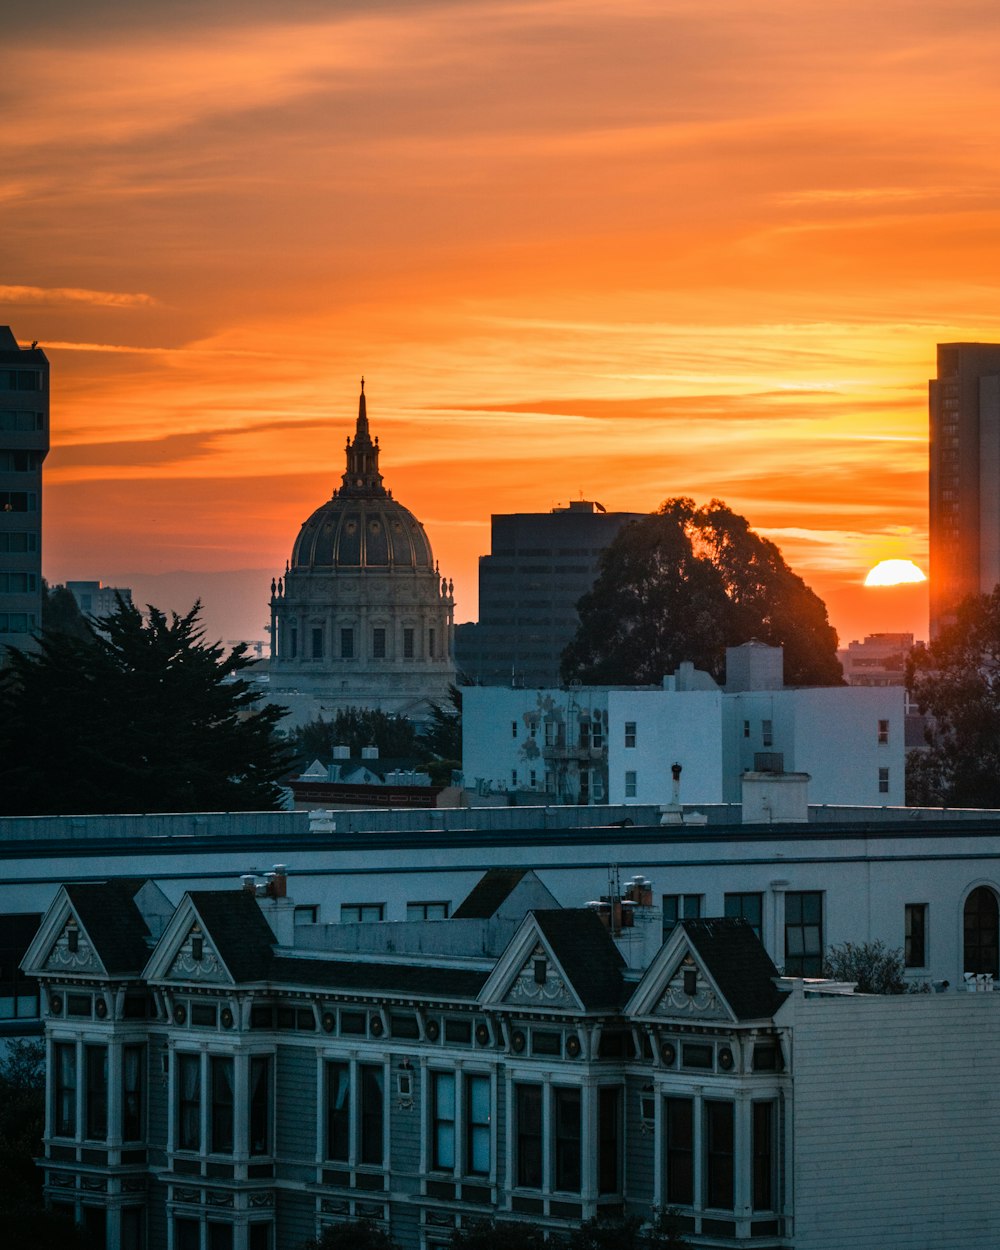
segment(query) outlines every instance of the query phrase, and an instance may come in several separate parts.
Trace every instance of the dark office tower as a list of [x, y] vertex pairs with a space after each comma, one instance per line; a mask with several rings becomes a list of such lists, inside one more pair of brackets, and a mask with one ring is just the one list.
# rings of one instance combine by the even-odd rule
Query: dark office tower
[[973, 343], [938, 344], [937, 354], [938, 374], [929, 384], [930, 442], [929, 513], [930, 545], [930, 632], [933, 637], [953, 618], [956, 604], [968, 594], [990, 593], [1000, 580], [1000, 345]]
[[559, 686], [560, 657], [578, 627], [577, 602], [593, 586], [600, 556], [625, 523], [642, 518], [642, 513], [609, 513], [591, 501], [578, 501], [548, 513], [492, 515], [491, 554], [479, 558], [480, 619], [478, 625], [461, 625], [455, 630], [456, 666], [462, 675], [478, 684], [541, 687]]
[[41, 575], [42, 465], [49, 448], [49, 364], [43, 352], [35, 346], [21, 349], [8, 326], [0, 326], [0, 653], [7, 644], [29, 649], [41, 622]]

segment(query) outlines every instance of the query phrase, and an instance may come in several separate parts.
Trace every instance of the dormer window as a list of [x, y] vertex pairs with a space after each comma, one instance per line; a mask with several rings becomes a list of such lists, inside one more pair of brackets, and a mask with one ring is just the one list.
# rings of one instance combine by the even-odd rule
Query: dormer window
[[200, 936], [192, 936], [191, 949], [192, 959], [196, 961], [202, 961], [204, 952], [203, 949], [203, 938]]
[[547, 962], [545, 958], [537, 958], [533, 960], [534, 982], [540, 985], [544, 985], [547, 978]]
[[697, 971], [694, 969], [685, 969], [683, 973], [683, 981], [684, 993], [690, 997], [694, 997], [697, 992]]
[[67, 930], [67, 945], [69, 952], [74, 954], [78, 952], [79, 948], [79, 930], [75, 924], [71, 924]]

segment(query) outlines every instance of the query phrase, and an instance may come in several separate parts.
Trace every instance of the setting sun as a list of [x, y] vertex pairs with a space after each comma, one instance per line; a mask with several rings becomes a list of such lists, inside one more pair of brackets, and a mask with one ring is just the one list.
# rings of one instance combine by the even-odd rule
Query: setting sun
[[916, 564], [909, 560], [897, 559], [888, 559], [880, 562], [870, 570], [865, 579], [865, 586], [892, 586], [907, 583], [918, 583], [926, 581], [926, 576]]

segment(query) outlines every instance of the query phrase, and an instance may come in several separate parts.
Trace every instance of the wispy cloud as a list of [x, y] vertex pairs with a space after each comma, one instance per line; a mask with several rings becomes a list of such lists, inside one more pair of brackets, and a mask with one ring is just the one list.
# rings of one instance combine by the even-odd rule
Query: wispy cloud
[[71, 287], [46, 287], [18, 285], [0, 285], [0, 303], [35, 305], [88, 305], [98, 307], [125, 308], [152, 308], [159, 306], [159, 301], [149, 294], [95, 290]]

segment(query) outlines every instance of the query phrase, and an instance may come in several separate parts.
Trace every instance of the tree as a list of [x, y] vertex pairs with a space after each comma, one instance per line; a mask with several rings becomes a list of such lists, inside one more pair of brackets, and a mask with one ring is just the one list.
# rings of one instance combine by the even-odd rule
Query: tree
[[226, 656], [220, 643], [206, 644], [199, 622], [200, 605], [170, 619], [150, 606], [147, 622], [133, 605], [119, 601], [115, 612], [87, 626], [86, 638], [77, 638], [60, 631], [43, 631], [37, 653], [10, 651], [10, 663], [0, 675], [0, 815], [110, 812], [248, 810], [278, 808], [282, 797], [277, 781], [287, 770], [288, 757], [274, 730], [284, 711], [275, 705], [256, 707], [260, 697], [240, 675], [251, 663], [242, 645]]
[[319, 1237], [306, 1242], [302, 1250], [398, 1250], [398, 1245], [389, 1235], [370, 1220], [357, 1220], [340, 1223], [331, 1223], [325, 1227]]
[[51, 588], [43, 578], [42, 587], [42, 604], [41, 621], [43, 630], [64, 632], [81, 639], [88, 638], [87, 621], [79, 609], [76, 599], [67, 587], [60, 585]]
[[785, 648], [785, 678], [789, 685], [833, 685], [842, 683], [842, 672], [836, 656], [837, 634], [828, 621], [825, 605], [786, 564], [777, 546], [751, 530], [747, 521], [717, 500], [700, 509], [688, 498], [667, 499], [658, 512], [624, 527], [602, 555], [597, 581], [578, 606], [581, 626], [564, 653], [561, 667], [564, 679], [578, 678], [590, 684], [655, 684], [685, 659], [723, 680], [726, 648], [753, 639]]
[[543, 1230], [532, 1224], [485, 1219], [466, 1224], [455, 1232], [450, 1243], [451, 1250], [545, 1250], [546, 1242]]
[[866, 943], [856, 944], [848, 942], [828, 949], [824, 962], [823, 971], [825, 976], [842, 981], [854, 981], [858, 992], [872, 994], [892, 995], [905, 993], [907, 988], [904, 978], [905, 964], [902, 950], [889, 948], [880, 939]]
[[462, 756], [462, 694], [460, 688], [451, 683], [449, 687], [449, 707], [434, 703], [430, 710], [430, 721], [420, 736], [420, 743], [432, 758], [455, 762], [459, 768]]
[[0, 1210], [5, 1244], [15, 1247], [30, 1246], [35, 1250], [88, 1250], [89, 1243], [82, 1232], [68, 1219], [45, 1209], [42, 1188], [43, 1174], [34, 1161], [40, 1153], [44, 1119], [44, 1042], [16, 1038], [9, 1042], [0, 1064]]
[[653, 1219], [648, 1225], [636, 1216], [596, 1217], [586, 1221], [568, 1237], [567, 1250], [687, 1250], [688, 1244], [681, 1235], [679, 1219], [671, 1209], [655, 1211]]
[[318, 758], [323, 763], [332, 762], [334, 746], [348, 746], [353, 757], [359, 757], [364, 746], [375, 745], [381, 758], [398, 759], [422, 756], [415, 726], [409, 719], [401, 715], [365, 708], [350, 707], [339, 711], [331, 722], [318, 718], [292, 732], [291, 743], [297, 757], [307, 764]]
[[1000, 807], [1000, 585], [989, 595], [971, 595], [958, 606], [954, 623], [944, 629], [929, 645], [918, 644], [911, 652], [906, 666], [906, 683], [913, 701], [928, 719], [925, 730], [926, 748], [910, 752], [907, 761], [907, 803], [913, 805], [977, 807]]

